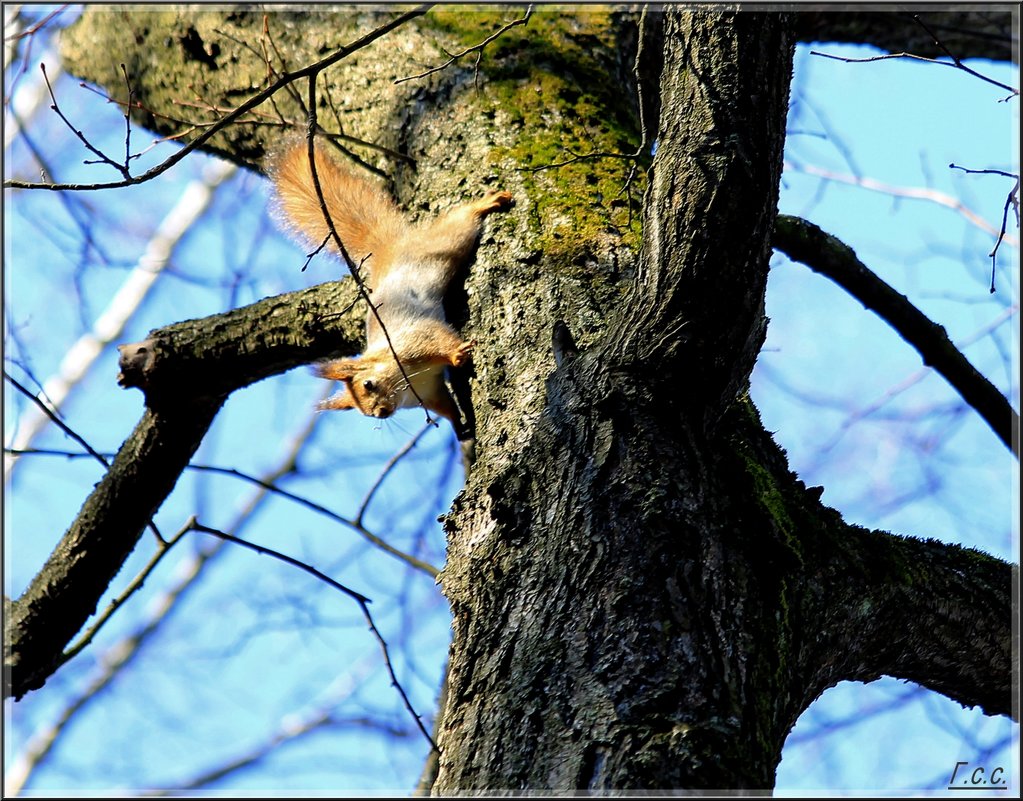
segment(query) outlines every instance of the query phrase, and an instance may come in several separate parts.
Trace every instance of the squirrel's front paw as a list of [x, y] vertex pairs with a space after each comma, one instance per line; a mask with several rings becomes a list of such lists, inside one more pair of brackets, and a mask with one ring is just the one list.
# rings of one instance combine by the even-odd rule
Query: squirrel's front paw
[[509, 210], [514, 204], [514, 199], [510, 192], [496, 190], [492, 190], [487, 192], [479, 202], [479, 213], [482, 215]]
[[471, 351], [476, 342], [471, 341], [461, 343], [457, 349], [451, 355], [451, 366], [460, 367], [467, 363], [471, 357]]

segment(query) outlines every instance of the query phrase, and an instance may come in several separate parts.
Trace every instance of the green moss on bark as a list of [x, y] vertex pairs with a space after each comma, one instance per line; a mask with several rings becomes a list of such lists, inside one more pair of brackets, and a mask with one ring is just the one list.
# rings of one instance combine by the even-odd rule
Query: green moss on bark
[[[538, 249], [543, 252], [546, 265], [572, 276], [591, 258], [594, 243], [613, 236], [617, 246], [638, 251], [641, 239], [641, 204], [650, 157], [626, 158], [637, 151], [641, 140], [638, 121], [630, 103], [624, 102], [615, 76], [616, 53], [610, 9], [596, 7], [588, 12], [570, 15], [554, 11], [534, 11], [527, 24], [508, 29], [486, 47], [479, 65], [482, 96], [476, 98], [481, 113], [495, 118], [498, 126], [516, 133], [508, 142], [492, 148], [487, 163], [498, 171], [518, 171], [532, 203], [528, 220]], [[454, 53], [478, 44], [523, 13], [494, 12], [439, 11], [429, 14], [425, 22], [448, 39], [446, 46]], [[473, 64], [472, 54], [461, 62]], [[582, 158], [591, 154], [613, 154]]]

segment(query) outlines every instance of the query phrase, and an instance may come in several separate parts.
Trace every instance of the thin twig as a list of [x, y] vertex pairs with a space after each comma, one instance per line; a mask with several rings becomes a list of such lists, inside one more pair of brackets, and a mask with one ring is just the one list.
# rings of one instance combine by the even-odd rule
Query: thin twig
[[[189, 125], [193, 127], [184, 132], [157, 138], [155, 141], [173, 140], [197, 128], [210, 126], [217, 123], [194, 123], [190, 121], [158, 112], [135, 101], [135, 108], [145, 111], [147, 115], [179, 125]], [[92, 93], [103, 99], [107, 103], [127, 107], [127, 103], [114, 97], [101, 89], [85, 82], [79, 82], [78, 87]], [[198, 105], [174, 100], [174, 105], [191, 106], [199, 107]]]
[[28, 66], [31, 60], [34, 35], [56, 16], [68, 8], [69, 4], [64, 4], [41, 20], [26, 29], [4, 37], [6, 42], [10, 43], [5, 52], [5, 71], [9, 62], [14, 60], [17, 54], [17, 47], [14, 43], [23, 38], [27, 38], [28, 42], [22, 55], [21, 64], [14, 76], [6, 80], [6, 92], [3, 102], [5, 109], [9, 106], [15, 91], [22, 77], [26, 74]]
[[[317, 247], [306, 255], [306, 260], [300, 270], [300, 272], [305, 272], [313, 260], [327, 245], [330, 241], [331, 237], [329, 230], [327, 234]], [[358, 302], [357, 298], [345, 311], [349, 310]]]
[[[977, 228], [991, 235], [996, 235], [997, 231], [989, 222], [966, 206], [959, 199], [942, 192], [928, 188], [895, 186], [867, 177], [858, 177], [830, 171], [811, 165], [798, 165], [790, 161], [785, 161], [783, 166], [786, 171], [796, 171], [819, 177], [826, 180], [844, 183], [896, 197], [929, 201], [956, 211]], [[1006, 240], [1013, 245], [1019, 244], [1015, 238], [1006, 236]]]
[[[106, 651], [98, 661], [101, 671], [86, 686], [65, 704], [52, 724], [44, 725], [34, 731], [19, 753], [8, 763], [3, 793], [8, 796], [16, 796], [30, 779], [32, 774], [46, 760], [70, 722], [91, 702], [97, 698], [102, 691], [135, 655], [155, 628], [154, 624], [146, 627], [122, 639]], [[61, 665], [71, 659], [87, 645], [132, 592], [137, 591], [148, 576], [167, 552], [187, 531], [186, 527], [158, 549], [157, 553], [126, 591], [111, 602], [106, 611], [88, 631], [84, 633], [76, 644], [65, 651], [61, 658]]]
[[891, 59], [903, 58], [946, 66], [961, 70], [992, 84], [1011, 92], [1010, 98], [1019, 95], [1019, 90], [990, 78], [982, 75], [960, 63], [945, 61], [904, 52], [892, 53], [869, 57], [859, 58], [844, 57], [817, 51], [810, 51], [810, 55], [814, 55], [848, 63], [863, 63]]
[[951, 163], [948, 165], [952, 169], [958, 169], [969, 174], [993, 174], [1015, 179], [1014, 185], [1007, 195], [1003, 210], [1001, 226], [993, 249], [989, 255], [992, 261], [991, 279], [989, 290], [992, 294], [995, 290], [996, 258], [998, 249], [1005, 238], [1009, 210], [1011, 205], [1015, 213], [1017, 229], [1020, 223], [1019, 212], [1018, 192], [1020, 187], [1020, 175], [996, 169], [983, 169], [979, 170], [967, 168]]
[[[4, 376], [13, 386], [32, 400], [43, 413], [47, 416], [66, 434], [81, 445], [87, 452], [109, 470], [110, 466], [109, 462], [81, 437], [61, 420], [54, 411], [49, 408], [40, 398], [33, 394], [5, 371]], [[147, 524], [159, 543], [167, 544], [154, 521], [150, 519]]]
[[1019, 180], [1019, 175], [1005, 171], [996, 169], [973, 169], [950, 163], [948, 168], [957, 169], [969, 174], [994, 174]]
[[[236, 469], [194, 462], [187, 465], [186, 469], [229, 476], [255, 485], [268, 492], [286, 499], [350, 528], [376, 547], [404, 562], [411, 567], [435, 578], [439, 575], [439, 569], [435, 566], [395, 547], [366, 528], [360, 520], [365, 508], [360, 510], [359, 520], [352, 520], [308, 498], [289, 491], [277, 485], [272, 478], [260, 478]], [[59, 456], [67, 458], [82, 458], [91, 454], [80, 452], [39, 448], [16, 449], [4, 447], [3, 452], [8, 455], [17, 456], [35, 455], [42, 456]], [[378, 480], [379, 483], [392, 463], [402, 456], [415, 442], [415, 438], [388, 463], [388, 467]], [[431, 427], [424, 425], [424, 431]], [[368, 503], [368, 496], [363, 505]]]
[[965, 72], [984, 81], [1005, 89], [1009, 90], [1013, 96], [1018, 96], [1019, 92], [1018, 90], [987, 77], [964, 65], [959, 57], [952, 53], [937, 36], [923, 21], [918, 14], [914, 14], [912, 18], [933, 39], [935, 45], [939, 47], [947, 56], [953, 60], [955, 66], [959, 69]]
[[358, 604], [371, 631], [381, 647], [385, 663], [391, 678], [392, 684], [400, 695], [404, 705], [412, 717], [424, 737], [430, 744], [433, 750], [439, 750], [436, 744], [424, 725], [419, 714], [414, 709], [408, 696], [396, 675], [387, 644], [375, 623], [369, 610], [370, 599], [338, 582], [310, 565], [276, 550], [253, 543], [198, 523], [193, 520], [191, 530], [209, 534], [249, 549], [261, 554], [270, 556], [302, 570], [310, 574], [351, 598]]
[[648, 134], [643, 95], [642, 64], [645, 36], [645, 29], [648, 22], [647, 9], [644, 5], [638, 25], [636, 54], [633, 65], [633, 74], [636, 81], [637, 101], [639, 116], [640, 140], [634, 152], [626, 153], [603, 151], [592, 151], [586, 154], [578, 154], [567, 148], [572, 157], [561, 161], [535, 167], [519, 167], [516, 171], [535, 173], [549, 169], [558, 168], [585, 161], [603, 159], [620, 160], [630, 162], [626, 177], [616, 197], [620, 197], [627, 192], [627, 225], [631, 226], [633, 218], [633, 207], [631, 190], [633, 181], [638, 171], [639, 159], [647, 149]]
[[76, 128], [61, 111], [58, 104], [46, 71], [45, 63], [40, 63], [40, 67], [46, 86], [51, 98], [52, 102], [50, 107], [83, 144], [88, 150], [98, 156], [99, 161], [86, 161], [87, 164], [96, 163], [104, 163], [116, 168], [126, 179], [131, 177], [126, 165], [122, 165], [112, 160], [94, 146], [84, 135], [81, 130]]
[[25, 30], [11, 36], [4, 37], [4, 41], [13, 41], [33, 35], [37, 32], [54, 18], [68, 8], [71, 4], [63, 4], [55, 10]]
[[578, 162], [597, 159], [636, 160], [641, 153], [625, 153], [602, 151], [595, 151], [584, 154], [576, 154], [570, 149], [566, 148], [566, 151], [571, 154], [571, 158], [560, 161], [534, 167], [525, 167], [517, 168], [517, 171], [524, 172], [538, 172], [549, 169], [557, 168], [570, 165]]
[[394, 84], [399, 84], [409, 81], [423, 78], [443, 70], [460, 59], [473, 52], [477, 52], [477, 58], [474, 67], [474, 74], [478, 79], [478, 67], [481, 62], [482, 52], [485, 46], [499, 37], [508, 30], [514, 27], [526, 24], [531, 16], [533, 9], [533, 5], [529, 4], [526, 10], [524, 16], [509, 23], [484, 40], [458, 53], [451, 55], [448, 61], [439, 66], [431, 68], [419, 74], [394, 80]]
[[[875, 415], [886, 405], [898, 396], [925, 379], [935, 371], [931, 366], [924, 366], [885, 391], [878, 397], [866, 404], [850, 411], [844, 404], [841, 408], [847, 413], [839, 428], [828, 441], [819, 448], [817, 456], [818, 464], [836, 446], [847, 431], [859, 421]], [[1012, 305], [1001, 312], [995, 319], [969, 336], [956, 342], [956, 346], [961, 352], [971, 345], [994, 332], [997, 328], [1017, 314], [1019, 310], [1018, 305]], [[900, 419], [905, 419], [905, 413], [900, 413]], [[965, 404], [959, 403], [960, 408]]]
[[109, 469], [110, 462], [99, 453], [82, 437], [65, 424], [54, 411], [47, 406], [44, 402], [4, 370], [3, 375], [14, 387], [28, 398], [65, 433], [85, 449], [88, 453], [105, 467]]
[[648, 140], [647, 122], [645, 118], [642, 71], [642, 60], [648, 20], [648, 5], [643, 5], [637, 29], [637, 45], [636, 54], [633, 66], [633, 74], [636, 80], [637, 102], [641, 139], [636, 153], [637, 157], [646, 147]]
[[356, 526], [362, 527], [365, 514], [374, 495], [391, 471], [402, 458], [412, 450], [418, 442], [432, 426], [427, 423], [398, 452], [394, 454], [383, 468], [373, 485], [367, 493], [356, 515], [354, 522]]
[[273, 84], [258, 92], [158, 165], [137, 176], [120, 181], [87, 184], [71, 183], [35, 183], [17, 180], [4, 180], [4, 188], [13, 188], [82, 191], [118, 188], [143, 183], [165, 172], [182, 160], [190, 153], [204, 144], [218, 132], [252, 109], [257, 107], [282, 88], [298, 80], [317, 74], [410, 20], [425, 14], [434, 4], [429, 2], [402, 14], [350, 44], [342, 47], [319, 61], [283, 76]]
[[271, 548], [259, 545], [219, 530], [211, 528], [197, 522], [194, 516], [189, 521], [188, 530], [212, 534], [226, 541], [241, 545], [262, 554], [271, 556], [279, 560], [283, 561], [312, 575], [353, 599], [358, 603], [363, 604], [370, 602], [369, 598], [345, 586], [308, 564]]
[[286, 490], [276, 485], [232, 468], [193, 463], [188, 465], [188, 469], [231, 476], [257, 485], [271, 492], [345, 525], [351, 528], [376, 547], [434, 578], [439, 574], [439, 569], [430, 564], [396, 548], [364, 527], [360, 521], [354, 521], [339, 514], [314, 501]]
[[416, 164], [416, 159], [408, 155], [382, 145], [352, 136], [346, 134], [342, 132], [330, 132], [318, 127], [317, 133], [324, 138], [331, 140], [338, 140], [346, 142], [370, 149], [383, 154], [395, 160], [404, 162], [414, 167]]
[[[54, 723], [36, 731], [13, 762], [6, 778], [5, 791], [7, 795], [16, 795], [52, 751], [69, 722], [100, 695], [142, 650], [175, 605], [180, 602], [191, 588], [195, 587], [207, 567], [227, 543], [218, 540], [210, 547], [189, 555], [176, 569], [173, 584], [162, 592], [146, 610], [146, 620], [137, 628], [108, 647], [98, 658], [99, 672], [61, 711]], [[314, 412], [291, 442], [280, 463], [264, 475], [263, 481], [272, 482], [294, 472], [299, 454], [314, 432], [321, 416]], [[227, 528], [237, 532], [271, 494], [261, 487], [242, 507]], [[66, 453], [62, 455], [73, 457], [87, 455], [80, 453]]]
[[129, 597], [139, 590], [164, 557], [191, 529], [191, 520], [186, 525], [166, 541], [158, 542], [156, 551], [149, 561], [120, 594], [111, 601], [104, 611], [96, 620], [90, 628], [85, 631], [76, 642], [68, 647], [61, 656], [59, 664], [62, 665], [71, 660], [92, 642], [98, 632]]
[[134, 96], [134, 91], [129, 78], [125, 64], [121, 63], [120, 68], [126, 84], [127, 92], [127, 100], [124, 113], [125, 119], [125, 160], [124, 162], [126, 169], [133, 158], [137, 158], [137, 156], [132, 156], [130, 143], [131, 135], [131, 119], [130, 115]]

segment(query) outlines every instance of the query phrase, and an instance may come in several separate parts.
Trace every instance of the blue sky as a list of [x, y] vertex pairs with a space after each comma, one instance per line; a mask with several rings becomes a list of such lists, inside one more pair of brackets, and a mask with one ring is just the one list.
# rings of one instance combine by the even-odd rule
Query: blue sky
[[[211, 786], [211, 792], [408, 792], [427, 750], [383, 672], [378, 648], [355, 606], [320, 582], [263, 556], [227, 546], [209, 560], [199, 581], [126, 671], [82, 711], [28, 785], [34, 791], [93, 792], [176, 785], [284, 735], [326, 707], [336, 718]], [[947, 329], [969, 359], [1019, 406], [1019, 250], [1006, 241], [999, 251], [997, 294], [987, 293], [993, 237], [952, 208], [820, 178], [821, 171], [951, 195], [997, 229], [1010, 182], [998, 176], [964, 175], [947, 164], [1018, 171], [1018, 101], [999, 102], [1006, 93], [954, 69], [900, 60], [850, 64], [813, 56], [802, 45], [797, 53], [780, 209], [809, 219], [855, 248], [861, 260]], [[974, 546], [1003, 558], [1018, 559], [1018, 466], [994, 435], [893, 331], [826, 279], [775, 254], [768, 289], [769, 334], [752, 381], [753, 399], [799, 475], [853, 523]], [[208, 160], [195, 157], [144, 187], [68, 197], [25, 192], [5, 194], [5, 368], [23, 383], [48, 376], [121, 285], [153, 230], [190, 182], [201, 178]], [[900, 791], [925, 794], [944, 785], [958, 759], [1018, 766], [1018, 728], [891, 678], [868, 685], [845, 684], [828, 692], [798, 721], [778, 773], [778, 794]], [[167, 271], [118, 341], [133, 342], [160, 325], [209, 314], [338, 276], [338, 266], [320, 258], [303, 274], [304, 253], [268, 225], [263, 179], [240, 171], [218, 189], [209, 213], [176, 250]], [[237, 533], [305, 560], [373, 599], [372, 611], [392, 650], [400, 681], [430, 721], [448, 640], [448, 611], [431, 578], [376, 550], [350, 528], [280, 497], [268, 497]], [[421, 414], [406, 412], [384, 423], [350, 415], [321, 415], [284, 487], [343, 515], [354, 516], [385, 462], [421, 429]], [[5, 492], [5, 592], [17, 595], [51, 550], [102, 471], [92, 460], [36, 456], [22, 460]], [[257, 476], [279, 465], [324, 388], [309, 370], [296, 370], [232, 395], [195, 460]], [[447, 429], [431, 430], [387, 478], [365, 516], [366, 527], [400, 548], [441, 567], [445, 544], [437, 521], [462, 483], [457, 449]], [[99, 671], [106, 650], [144, 623], [211, 541], [193, 532], [167, 559], [89, 648], [22, 703], [8, 706], [5, 751], [8, 770], [30, 736], [52, 722]], [[141, 394], [116, 388], [116, 351], [109, 347], [63, 409], [68, 423], [100, 451], [116, 451], [142, 411]], [[255, 485], [234, 477], [189, 470], [156, 518], [166, 537], [196, 513], [206, 525], [228, 529], [253, 499]], [[55, 83], [62, 110], [104, 147], [123, 148], [123, 120], [65, 75]], [[97, 177], [69, 131], [43, 108], [27, 127], [62, 181]], [[6, 174], [34, 175], [23, 142], [6, 151]], [[118, 592], [154, 552], [145, 537], [112, 590]], [[25, 402], [5, 384], [5, 443]], [[69, 213], [91, 216], [102, 254], [88, 248]], [[1005, 83], [1018, 84], [1017, 69], [978, 61], [971, 66]], [[39, 448], [77, 449], [52, 426], [34, 443]], [[852, 57], [876, 54], [868, 48], [817, 45], [817, 50]], [[174, 145], [161, 145], [138, 162], [139, 171], [163, 158]], [[34, 67], [19, 79], [19, 92], [37, 79]]]

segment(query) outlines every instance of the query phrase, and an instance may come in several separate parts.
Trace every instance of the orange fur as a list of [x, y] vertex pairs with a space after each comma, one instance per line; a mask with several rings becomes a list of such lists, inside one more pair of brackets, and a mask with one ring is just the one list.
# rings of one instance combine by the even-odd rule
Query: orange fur
[[[350, 257], [360, 266], [380, 318], [371, 309], [367, 317], [367, 349], [360, 358], [335, 360], [319, 365], [320, 376], [345, 383], [343, 390], [320, 405], [322, 409], [359, 409], [363, 414], [385, 419], [397, 409], [422, 404], [431, 411], [455, 421], [457, 410], [442, 378], [445, 366], [462, 366], [469, 360], [473, 343], [464, 342], [445, 320], [441, 303], [449, 283], [472, 256], [486, 215], [507, 210], [514, 204], [509, 192], [490, 191], [478, 200], [457, 207], [431, 222], [413, 228], [381, 189], [344, 169], [317, 147], [316, 172], [330, 217]], [[270, 156], [266, 169], [276, 187], [279, 211], [286, 224], [310, 245], [319, 246], [329, 233], [312, 180], [307, 144], [293, 142]]]
[[[344, 169], [317, 147], [316, 152], [316, 171], [325, 203], [337, 233], [357, 267], [370, 255], [373, 261], [383, 263], [388, 261], [390, 248], [405, 236], [409, 226], [391, 199], [378, 187]], [[318, 246], [327, 239], [329, 232], [313, 182], [305, 141], [271, 154], [267, 164], [268, 174], [276, 186], [279, 212], [290, 229], [311, 246]], [[335, 244], [331, 240], [328, 244], [332, 251], [337, 252]]]

